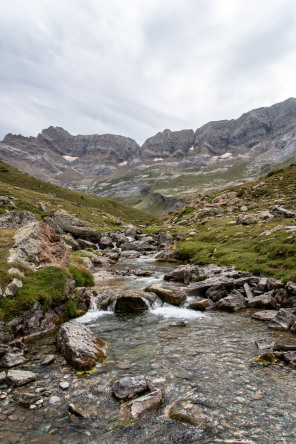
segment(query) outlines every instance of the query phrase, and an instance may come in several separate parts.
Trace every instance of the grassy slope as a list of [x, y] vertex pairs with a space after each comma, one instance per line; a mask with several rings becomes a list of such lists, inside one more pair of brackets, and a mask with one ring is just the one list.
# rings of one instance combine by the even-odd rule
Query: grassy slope
[[[0, 196], [8, 197], [15, 205], [17, 210], [29, 210], [38, 218], [42, 218], [58, 208], [62, 208], [80, 218], [101, 231], [119, 229], [115, 222], [120, 217], [124, 223], [141, 224], [149, 225], [158, 222], [157, 218], [147, 213], [128, 207], [123, 204], [91, 195], [72, 191], [65, 188], [61, 188], [22, 173], [12, 167], [0, 162]], [[51, 267], [35, 272], [23, 269], [26, 275], [22, 280], [24, 285], [21, 291], [13, 298], [0, 299], [0, 319], [8, 320], [12, 317], [21, 313], [32, 306], [37, 299], [45, 306], [58, 302], [67, 301], [65, 286], [67, 276], [74, 278], [78, 286], [90, 285], [88, 274], [81, 265], [73, 261], [71, 256], [70, 269], [64, 270], [55, 267]], [[8, 264], [9, 249], [15, 244], [13, 237], [15, 230], [0, 229], [0, 287], [4, 290], [9, 282], [13, 279], [14, 275], [9, 274], [8, 270], [15, 264]], [[0, 205], [0, 215], [8, 208], [4, 205]], [[45, 212], [39, 207], [42, 201], [46, 206]], [[52, 294], [52, 282], [56, 282], [55, 287], [55, 294]]]
[[[183, 210], [175, 213], [171, 218], [172, 226], [176, 227], [177, 222], [181, 223], [177, 229], [185, 234], [189, 230], [196, 230], [195, 235], [179, 243], [178, 250], [181, 259], [185, 260], [191, 258], [196, 263], [206, 263], [215, 262], [226, 265], [235, 264], [237, 268], [249, 270], [257, 273], [261, 272], [285, 280], [291, 279], [296, 280], [296, 231], [281, 230], [275, 231], [268, 235], [260, 235], [280, 225], [287, 226], [291, 219], [276, 218], [268, 222], [260, 222], [250, 225], [235, 225], [237, 215], [241, 212], [240, 207], [244, 204], [252, 204], [256, 207], [245, 214], [255, 213], [261, 210], [266, 210], [277, 201], [283, 203], [292, 209], [296, 210], [296, 166], [292, 165], [286, 169], [271, 173], [257, 181], [228, 189], [227, 191], [236, 191], [238, 195], [243, 201], [239, 208], [234, 208], [231, 213], [227, 215], [227, 208], [224, 208], [224, 214], [220, 217], [202, 218], [198, 216], [197, 202], [192, 201], [189, 213]], [[209, 198], [209, 202], [221, 193], [217, 192]]]
[[[77, 214], [79, 218], [88, 222], [95, 227], [104, 230], [114, 227], [117, 218], [121, 217], [123, 221], [127, 223], [140, 224], [150, 224], [156, 222], [157, 218], [142, 211], [131, 208], [123, 204], [110, 200], [97, 197], [90, 194], [81, 193], [64, 188], [59, 187], [24, 174], [12, 167], [0, 162], [0, 195], [2, 195], [15, 198], [14, 202], [18, 210], [26, 209], [41, 215], [45, 214], [39, 208], [38, 202], [42, 201], [46, 204], [47, 212], [61, 207], [73, 214]], [[4, 208], [0, 208], [0, 213], [5, 211]]]

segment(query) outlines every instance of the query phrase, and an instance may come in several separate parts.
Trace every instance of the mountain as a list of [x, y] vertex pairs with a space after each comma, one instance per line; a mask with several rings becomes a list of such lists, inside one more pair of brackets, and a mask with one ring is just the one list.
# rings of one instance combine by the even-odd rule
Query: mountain
[[[226, 185], [230, 182], [245, 181], [282, 163], [293, 161], [296, 156], [296, 98], [290, 98], [273, 106], [256, 109], [246, 113], [237, 119], [210, 122], [195, 130], [172, 131], [167, 129], [147, 139], [141, 147], [133, 139], [117, 135], [81, 135], [73, 136], [62, 128], [52, 127], [43, 130], [36, 138], [9, 134], [0, 143], [0, 159], [22, 171], [55, 184], [116, 199], [144, 209], [152, 208], [155, 195], [173, 199], [175, 209], [178, 204], [177, 199], [181, 198], [179, 206], [194, 193]], [[158, 214], [163, 211], [159, 207]], [[165, 211], [170, 209], [168, 204]]]

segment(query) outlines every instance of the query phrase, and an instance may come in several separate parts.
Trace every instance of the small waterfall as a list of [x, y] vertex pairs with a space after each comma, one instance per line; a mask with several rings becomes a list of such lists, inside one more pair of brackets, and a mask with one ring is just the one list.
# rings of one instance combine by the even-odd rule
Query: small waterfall
[[91, 297], [89, 309], [89, 311], [93, 311], [96, 310], [97, 312], [97, 306], [94, 295], [92, 293]]

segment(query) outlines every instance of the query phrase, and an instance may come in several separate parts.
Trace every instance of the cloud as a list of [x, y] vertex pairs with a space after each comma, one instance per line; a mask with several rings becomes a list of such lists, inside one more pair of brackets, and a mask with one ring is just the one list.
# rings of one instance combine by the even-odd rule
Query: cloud
[[295, 47], [296, 31], [293, 21], [296, 11], [294, 0], [251, 0], [244, 2], [232, 0], [143, 0], [139, 3], [135, 0], [65, 0], [61, 2], [57, 0], [12, 0], [1, 6], [0, 23], [0, 100], [2, 112], [0, 118], [0, 139], [8, 132], [35, 135], [49, 125], [61, 126], [73, 134], [111, 133], [129, 136], [141, 143], [147, 138], [166, 128], [174, 130], [189, 128], [195, 129], [210, 120], [234, 118], [255, 107], [266, 106], [296, 95], [294, 76], [296, 65]]

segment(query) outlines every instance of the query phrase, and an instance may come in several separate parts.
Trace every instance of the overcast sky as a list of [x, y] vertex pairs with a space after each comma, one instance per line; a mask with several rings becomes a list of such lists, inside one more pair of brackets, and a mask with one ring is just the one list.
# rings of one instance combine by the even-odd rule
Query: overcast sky
[[196, 129], [208, 121], [235, 118], [254, 108], [271, 105], [296, 95], [296, 0], [4, 0], [0, 0], [0, 140], [9, 132], [35, 136], [50, 125], [61, 126], [73, 134], [113, 133], [131, 137], [141, 144], [147, 138], [166, 128], [173, 130]]

